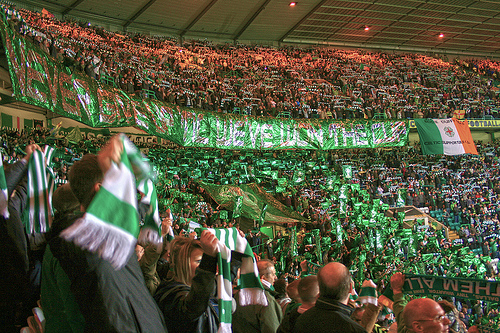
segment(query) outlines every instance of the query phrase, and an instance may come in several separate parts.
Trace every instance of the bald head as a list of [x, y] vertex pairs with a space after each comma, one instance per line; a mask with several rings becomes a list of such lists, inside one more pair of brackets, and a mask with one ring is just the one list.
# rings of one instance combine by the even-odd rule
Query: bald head
[[343, 302], [347, 302], [349, 294], [351, 291], [351, 276], [347, 267], [340, 263], [332, 262], [320, 269], [318, 276], [318, 282], [321, 296], [329, 298]]
[[415, 299], [409, 302], [404, 309], [403, 316], [405, 323], [408, 328], [411, 328], [413, 321], [419, 320], [423, 318], [426, 311], [426, 307], [430, 306], [434, 306], [435, 301], [425, 298], [418, 298], [420, 299]]
[[406, 327], [413, 332], [448, 332], [448, 326], [450, 322], [446, 317], [440, 317], [446, 314], [439, 304], [434, 300], [426, 298], [418, 298], [420, 299], [415, 299], [409, 302], [404, 309], [403, 313], [403, 317]]
[[473, 325], [475, 326], [470, 327], [468, 331], [468, 333], [480, 333], [480, 332], [477, 326]]

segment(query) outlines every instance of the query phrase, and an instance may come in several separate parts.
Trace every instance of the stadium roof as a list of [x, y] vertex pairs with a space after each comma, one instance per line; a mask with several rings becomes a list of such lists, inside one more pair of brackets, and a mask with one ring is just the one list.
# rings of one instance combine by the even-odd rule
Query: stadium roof
[[147, 32], [191, 39], [206, 38], [210, 40], [260, 43], [264, 44], [291, 43], [329, 45], [340, 48], [365, 48], [375, 50], [390, 50], [420, 53], [432, 53], [484, 57], [500, 60], [500, 0], [298, 0], [294, 6], [287, 0], [125, 0], [22, 0], [11, 2], [29, 9], [40, 10], [44, 8], [59, 17], [75, 17], [98, 23], [106, 23], [105, 28], [115, 31], [120, 30]]

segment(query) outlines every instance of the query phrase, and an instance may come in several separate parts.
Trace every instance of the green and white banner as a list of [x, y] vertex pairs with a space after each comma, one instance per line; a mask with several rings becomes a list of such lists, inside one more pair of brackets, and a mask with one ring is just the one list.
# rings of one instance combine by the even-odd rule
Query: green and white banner
[[428, 295], [445, 296], [496, 302], [500, 302], [500, 281], [494, 281], [475, 279], [456, 278], [435, 276], [417, 275], [412, 275], [406, 274], [405, 283], [403, 289], [403, 293], [411, 295]]
[[182, 146], [219, 148], [225, 149], [321, 149], [370, 148], [407, 145], [409, 129], [407, 121], [376, 121], [372, 120], [342, 121], [311, 119], [291, 119], [229, 115], [185, 109], [152, 99], [144, 99], [135, 95], [130, 95], [121, 90], [101, 83], [79, 72], [73, 72], [27, 40], [19, 36], [2, 20], [0, 24], [14, 92], [17, 100], [44, 108], [60, 115], [74, 119], [92, 127], [121, 127], [132, 126], [143, 130], [152, 135], [169, 140]]

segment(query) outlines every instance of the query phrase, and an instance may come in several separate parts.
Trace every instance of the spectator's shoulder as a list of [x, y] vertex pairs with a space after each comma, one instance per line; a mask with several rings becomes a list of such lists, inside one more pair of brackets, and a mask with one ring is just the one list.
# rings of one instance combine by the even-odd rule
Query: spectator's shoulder
[[55, 237], [59, 236], [60, 233], [64, 230], [70, 226], [79, 219], [83, 217], [83, 213], [82, 212], [78, 212], [78, 213], [71, 214], [67, 214], [60, 216], [56, 215], [54, 220], [52, 223], [51, 228], [47, 234], [46, 237], [47, 241], [49, 241]]

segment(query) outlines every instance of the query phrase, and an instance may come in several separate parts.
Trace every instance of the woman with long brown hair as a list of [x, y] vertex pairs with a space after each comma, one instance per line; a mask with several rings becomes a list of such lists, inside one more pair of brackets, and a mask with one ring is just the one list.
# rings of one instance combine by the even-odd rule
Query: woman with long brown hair
[[217, 332], [219, 321], [217, 311], [210, 303], [210, 297], [214, 294], [216, 287], [215, 277], [217, 264], [216, 256], [218, 252], [218, 240], [210, 231], [204, 230], [199, 240], [178, 235], [171, 243], [170, 254], [172, 277], [161, 283], [154, 297], [163, 313], [167, 324], [168, 332], [186, 333], [191, 332], [213, 333]]

